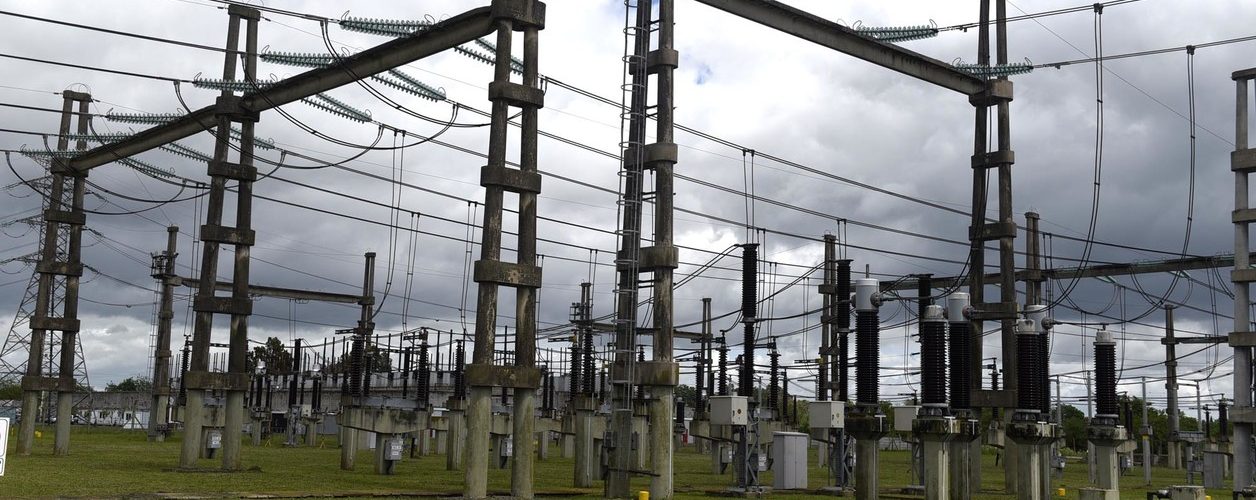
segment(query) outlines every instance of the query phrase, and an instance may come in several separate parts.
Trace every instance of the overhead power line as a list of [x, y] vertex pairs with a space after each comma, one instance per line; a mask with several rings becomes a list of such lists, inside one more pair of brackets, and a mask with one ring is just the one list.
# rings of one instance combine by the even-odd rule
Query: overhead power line
[[[762, 152], [756, 151], [757, 156], [794, 168], [869, 190], [968, 217], [968, 212], [941, 204], [842, 177]], [[148, 35], [142, 35], [93, 26], [4, 11], [0, 14], [122, 36], [126, 36], [150, 41], [219, 52], [226, 52], [216, 47]], [[316, 21], [338, 23], [338, 20], [312, 14], [241, 3], [228, 0], [213, 0], [219, 3], [230, 5], [236, 4], [249, 6], [267, 12]], [[180, 79], [40, 60], [15, 56], [8, 56], [34, 62], [40, 62], [161, 80], [187, 82]], [[544, 77], [547, 83], [552, 83], [583, 96], [619, 107], [623, 104], [548, 77]], [[1012, 17], [1009, 21], [1022, 20], [1094, 9], [1092, 4]], [[718, 137], [678, 124], [678, 129], [705, 139], [736, 149], [745, 151], [745, 147]], [[1089, 240], [1089, 243], [1132, 250], [1173, 255], [1178, 253]], [[976, 28], [979, 22], [942, 28], [940, 30]], [[1139, 0], [1116, 0], [1100, 4], [1104, 6], [1111, 6], [1135, 2]], [[1206, 43], [1198, 46], [1203, 47], [1246, 40], [1235, 39], [1230, 41]], [[1088, 240], [1065, 235], [1053, 235], [1059, 238], [1080, 241]], [[1164, 49], [1150, 53], [1159, 53], [1180, 49]], [[920, 236], [914, 233], [894, 230], [903, 234]], [[857, 225], [866, 224], [842, 218]], [[1086, 62], [1086, 59], [1067, 63]], [[564, 140], [548, 133], [552, 138]]]
[[1059, 68], [1070, 65], [1133, 58], [1177, 52], [1186, 52], [1192, 49], [1198, 49], [1245, 42], [1256, 41], [1256, 35], [1245, 36], [1191, 45], [1187, 45], [1119, 54], [1039, 64], [1035, 65], [1035, 69], [1046, 68]]
[[[1053, 10], [1008, 17], [1003, 21], [1011, 22], [1034, 19], [1064, 14], [1083, 12], [1090, 12], [1097, 6], [1109, 7], [1136, 2], [1140, 0], [1113, 0], [1113, 1], [1062, 8]], [[949, 26], [938, 28], [939, 31], [948, 31], [955, 30], [964, 31], [981, 26], [982, 22], [971, 22], [962, 24]], [[993, 25], [1000, 21], [992, 19], [985, 24]]]
[[186, 83], [191, 83], [191, 80], [181, 79], [148, 74], [83, 65], [15, 55], [12, 54], [0, 53], [1, 57], [49, 65], [53, 65], [78, 69], [116, 74], [126, 76], [171, 82]]

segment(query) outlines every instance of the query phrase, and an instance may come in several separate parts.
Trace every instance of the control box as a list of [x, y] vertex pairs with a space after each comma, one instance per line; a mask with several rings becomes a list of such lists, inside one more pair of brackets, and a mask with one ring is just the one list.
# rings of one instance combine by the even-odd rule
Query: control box
[[842, 401], [814, 401], [809, 403], [808, 408], [810, 422], [809, 427], [815, 429], [837, 429], [844, 428], [844, 417], [845, 403]]
[[748, 398], [743, 396], [712, 396], [710, 399], [710, 423], [713, 425], [732, 425], [741, 426], [748, 425], [749, 416], [748, 413]]
[[893, 408], [894, 414], [894, 430], [901, 432], [912, 432], [913, 428], [913, 422], [916, 418], [919, 412], [920, 406], [914, 405], [905, 405], [903, 406], [897, 406]]

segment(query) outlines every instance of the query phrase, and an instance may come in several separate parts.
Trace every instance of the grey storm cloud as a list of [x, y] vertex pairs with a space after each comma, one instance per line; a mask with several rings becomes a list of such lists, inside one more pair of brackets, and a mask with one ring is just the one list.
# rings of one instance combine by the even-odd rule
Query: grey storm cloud
[[[956, 275], [965, 267], [968, 217], [877, 193], [767, 159], [763, 153], [966, 213], [971, 202], [973, 110], [963, 97], [691, 2], [677, 2], [677, 122], [738, 145], [754, 154], [678, 130], [681, 175], [769, 200], [753, 203], [753, 223], [773, 231], [762, 235], [770, 288], [783, 288], [821, 261], [821, 235], [843, 231], [858, 269], [868, 264], [881, 278], [916, 273]], [[284, 201], [255, 200], [253, 283], [355, 294], [360, 285], [363, 252], [376, 251], [378, 292], [389, 291], [376, 321], [385, 332], [422, 326], [461, 331], [474, 317], [475, 288], [464, 272], [468, 250], [478, 259], [479, 247], [460, 240], [479, 237], [479, 210], [481, 157], [435, 143], [397, 151], [370, 151], [344, 169], [281, 170], [256, 185], [257, 195]], [[1117, 262], [1162, 259], [1182, 250], [1186, 227], [1190, 150], [1186, 54], [1181, 51], [1105, 63], [1102, 188], [1095, 237], [1161, 253], [1097, 246], [1092, 261]], [[108, 276], [89, 273], [83, 286], [83, 345], [94, 386], [146, 371], [155, 295], [148, 254], [163, 249], [166, 225], [180, 225], [180, 273], [190, 273], [201, 257], [191, 238], [203, 220], [204, 202], [192, 200], [159, 206], [135, 216], [89, 216], [89, 226], [104, 236], [85, 236], [84, 261]], [[1012, 113], [1015, 212], [1039, 211], [1045, 232], [1084, 239], [1088, 231], [1096, 147], [1096, 68], [1079, 63], [1017, 76]], [[595, 281], [595, 315], [611, 314], [619, 163], [613, 157], [543, 138], [540, 169], [548, 172], [539, 207], [541, 241], [545, 279], [540, 295], [540, 327], [562, 328], [583, 280]], [[1188, 254], [1209, 255], [1232, 252], [1229, 152], [1233, 149], [1234, 97], [1229, 73], [1252, 65], [1250, 43], [1203, 48], [1195, 55], [1195, 200]], [[0, 44], [16, 55], [186, 79], [220, 76], [222, 54], [0, 16]], [[624, 14], [621, 1], [551, 0], [541, 42], [541, 73], [618, 102], [621, 97]], [[216, 93], [172, 83], [0, 59], [0, 102], [58, 109], [61, 89], [89, 90], [95, 113], [176, 113], [210, 104]], [[1160, 0], [1111, 7], [1103, 16], [1105, 55], [1244, 37], [1256, 8], [1251, 2]], [[104, 2], [6, 2], [3, 10], [214, 46], [222, 45], [227, 21], [220, 4], [202, 1], [111, 0]], [[441, 132], [443, 121], [480, 125], [488, 119], [473, 112], [387, 90], [388, 95], [429, 119], [402, 114], [351, 84], [329, 94], [408, 132], [398, 135], [294, 103], [283, 107], [302, 126], [353, 144], [390, 146]], [[676, 240], [685, 247], [678, 278], [747, 237], [745, 196], [678, 179]], [[796, 0], [788, 3], [845, 24], [953, 26], [977, 20], [976, 1], [841, 2]], [[1094, 56], [1094, 14], [1083, 12], [1009, 24], [1010, 60], [1042, 64]], [[550, 83], [540, 128], [612, 155], [621, 146], [620, 110]], [[357, 320], [355, 307], [262, 298], [256, 301], [249, 338], [322, 339]], [[1169, 276], [1082, 282], [1054, 312], [1065, 322], [1097, 322], [1072, 307], [1129, 319], [1147, 310], [1170, 286]], [[1171, 299], [1200, 309], [1178, 309], [1178, 328], [1189, 334], [1223, 333], [1233, 307], [1220, 274], [1196, 271], [1174, 288]], [[485, 109], [490, 67], [449, 51], [401, 69], [473, 108]], [[486, 2], [449, 0], [399, 7], [397, 3], [307, 0], [272, 7], [338, 17], [444, 18]], [[698, 321], [702, 297], [712, 297], [716, 315], [738, 307], [737, 252], [676, 291], [676, 323]], [[1154, 311], [1123, 327], [1124, 382], [1162, 375], [1161, 313]], [[267, 13], [258, 44], [271, 51], [326, 53], [318, 22]], [[332, 162], [360, 151], [317, 138], [276, 113], [266, 113], [256, 132], [290, 150]], [[110, 191], [155, 201], [190, 195], [113, 164], [92, 172], [91, 181]], [[762, 335], [794, 334], [780, 339], [786, 360], [816, 356], [818, 314], [764, 324]], [[1053, 372], [1083, 371], [1095, 326], [1060, 325], [1053, 340]], [[976, 30], [949, 30], [934, 38], [903, 45], [943, 61], [975, 61]], [[1229, 393], [1227, 350], [1205, 350], [1182, 361], [1190, 379], [1211, 375], [1205, 394]], [[12, 319], [32, 269], [14, 261], [0, 266], [0, 328]], [[819, 306], [817, 273], [782, 292], [771, 305], [774, 316], [791, 316]], [[884, 366], [916, 366], [914, 325], [884, 331]], [[0, 115], [3, 128], [55, 133], [57, 115], [9, 108]], [[0, 196], [4, 222], [35, 214], [40, 199], [19, 186]], [[19, 223], [5, 228], [0, 261], [35, 251], [36, 232]], [[487, 127], [452, 127], [438, 139], [474, 153], [487, 150]], [[205, 179], [205, 165], [161, 151], [139, 157], [193, 179]], [[336, 51], [355, 52], [386, 40], [329, 26]], [[1075, 266], [1084, 249], [1078, 241], [1051, 238], [1049, 266]], [[152, 207], [102, 193], [88, 204], [104, 212]], [[4, 149], [43, 148], [41, 137], [0, 133]], [[1056, 9], [1058, 2], [1026, 0], [1009, 3], [1010, 15]], [[176, 303], [176, 338], [190, 332], [187, 288]], [[886, 394], [910, 393], [916, 377], [895, 375], [886, 378]], [[909, 307], [895, 302], [881, 312], [888, 325], [909, 319]], [[19, 155], [9, 155], [16, 171], [27, 178], [41, 174], [38, 165]], [[263, 63], [258, 75], [283, 79], [302, 69]], [[1062, 377], [1065, 397], [1084, 395], [1079, 374]], [[97, 120], [96, 132], [130, 132], [143, 127]], [[513, 325], [513, 295], [505, 293], [498, 325]], [[201, 134], [182, 143], [209, 152], [212, 139]], [[932, 237], [922, 238], [857, 225], [867, 223]], [[998, 355], [998, 335], [986, 339], [986, 354]], [[792, 392], [807, 395], [814, 383], [802, 379]], [[309, 165], [309, 161], [286, 156], [286, 165]], [[2, 168], [5, 186], [19, 180]], [[397, 190], [390, 179], [414, 186]]]

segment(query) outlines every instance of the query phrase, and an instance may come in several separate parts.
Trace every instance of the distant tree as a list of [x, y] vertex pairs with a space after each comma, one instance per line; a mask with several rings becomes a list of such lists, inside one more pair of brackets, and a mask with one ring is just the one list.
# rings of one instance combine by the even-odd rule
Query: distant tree
[[[391, 358], [387, 353], [381, 350], [375, 345], [371, 345], [366, 348], [366, 356], [370, 363], [371, 371], [377, 373], [391, 371], [392, 367]], [[350, 364], [351, 352], [347, 352], [339, 356], [337, 360], [327, 366], [324, 370], [330, 373], [348, 373]]]
[[691, 386], [682, 384], [675, 387], [675, 397], [680, 400], [684, 401], [686, 408], [695, 408], [697, 403], [696, 402], [697, 396], [696, 389]]
[[291, 351], [286, 348], [280, 339], [270, 336], [263, 345], [254, 347], [252, 351], [247, 354], [246, 359], [247, 370], [252, 374], [260, 361], [268, 373], [275, 374], [283, 374], [292, 372], [293, 358]]
[[143, 376], [133, 376], [127, 378], [120, 382], [116, 383], [111, 382], [106, 385], [105, 392], [151, 392], [153, 387], [151, 379]]
[[21, 399], [22, 391], [20, 385], [15, 383], [6, 384], [0, 385], [0, 400], [16, 400]]
[[1083, 412], [1074, 406], [1068, 405], [1064, 405], [1061, 409], [1061, 418], [1062, 430], [1065, 436], [1065, 446], [1074, 450], [1085, 450], [1087, 446], [1087, 421]]

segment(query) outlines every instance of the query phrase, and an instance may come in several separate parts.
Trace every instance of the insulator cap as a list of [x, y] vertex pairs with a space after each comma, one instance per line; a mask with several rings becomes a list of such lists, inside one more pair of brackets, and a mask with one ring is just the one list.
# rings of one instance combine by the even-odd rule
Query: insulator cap
[[965, 316], [965, 312], [970, 308], [970, 297], [968, 293], [964, 292], [954, 292], [947, 297], [946, 304], [946, 317], [949, 322], [954, 323], [966, 323], [969, 321]]
[[1096, 334], [1094, 343], [1097, 345], [1104, 344], [1115, 345], [1114, 337], [1112, 332], [1107, 330], [1098, 330]]
[[932, 322], [943, 322], [944, 318], [943, 307], [936, 305], [930, 305], [925, 307], [923, 318], [922, 316], [921, 321]]
[[1042, 326], [1047, 317], [1048, 313], [1047, 306], [1039, 304], [1035, 304], [1033, 305], [1026, 305], [1024, 309], [1024, 314], [1027, 319], [1031, 319], [1040, 326]]
[[870, 278], [862, 278], [855, 281], [855, 306], [857, 311], [872, 311], [879, 309], [879, 284], [878, 280]]
[[1039, 333], [1039, 326], [1037, 322], [1031, 319], [1025, 318], [1023, 319], [1017, 320], [1015, 330], [1018, 335], [1035, 335]]

